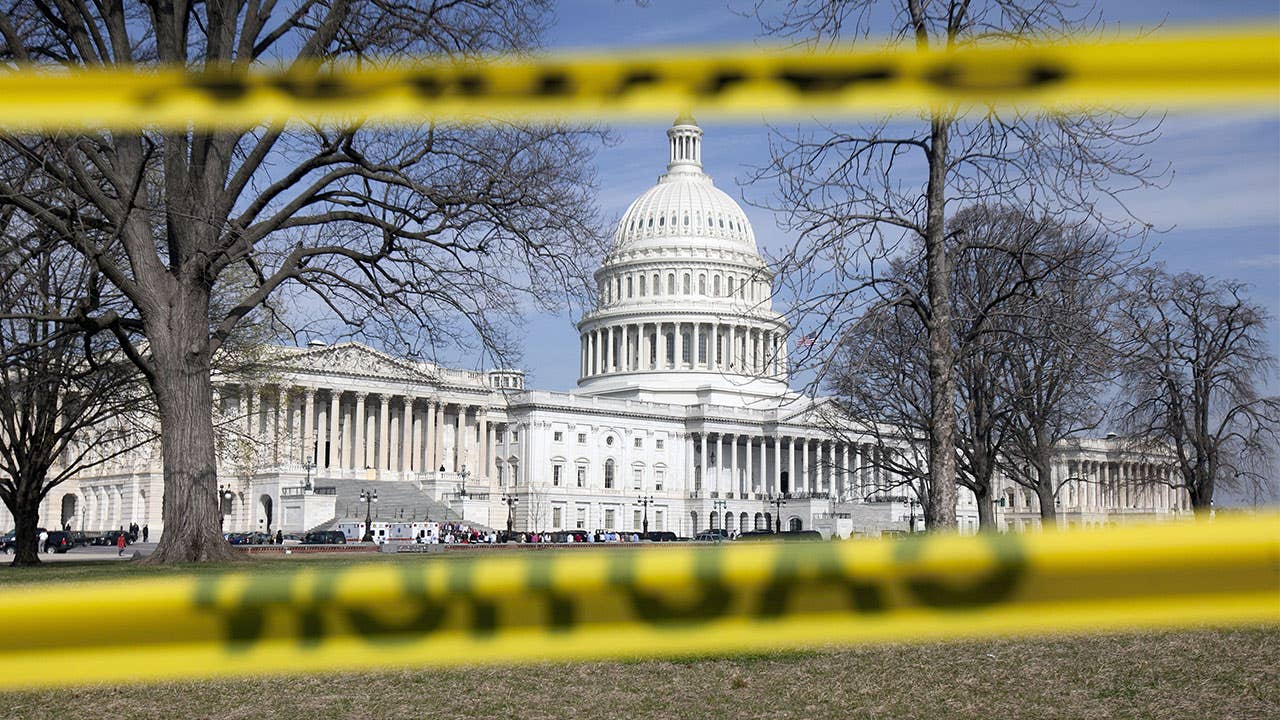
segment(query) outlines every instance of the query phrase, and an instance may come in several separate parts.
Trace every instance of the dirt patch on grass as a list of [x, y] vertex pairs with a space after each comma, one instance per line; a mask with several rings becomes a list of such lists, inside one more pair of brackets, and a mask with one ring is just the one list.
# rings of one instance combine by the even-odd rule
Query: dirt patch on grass
[[1280, 628], [1268, 628], [892, 645], [731, 658], [673, 661], [605, 662], [332, 674], [125, 686], [102, 686], [0, 695], [1, 714], [14, 718], [269, 718], [306, 720], [352, 718], [516, 718], [527, 720], [570, 718], [866, 718], [870, 719], [1165, 718], [1248, 720], [1280, 717]]

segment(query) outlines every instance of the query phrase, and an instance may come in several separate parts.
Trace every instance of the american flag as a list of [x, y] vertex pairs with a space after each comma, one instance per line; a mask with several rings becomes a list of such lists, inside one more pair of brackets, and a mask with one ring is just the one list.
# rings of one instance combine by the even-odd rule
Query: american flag
[[817, 338], [813, 335], [806, 335], [797, 340], [797, 347], [800, 348], [812, 347], [815, 345]]

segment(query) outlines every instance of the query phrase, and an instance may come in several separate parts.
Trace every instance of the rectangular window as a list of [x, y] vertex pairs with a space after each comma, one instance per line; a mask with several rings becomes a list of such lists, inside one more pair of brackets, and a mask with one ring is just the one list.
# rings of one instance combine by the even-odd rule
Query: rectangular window
[[642, 510], [635, 510], [633, 517], [633, 530], [639, 529], [643, 528], [642, 514]]
[[577, 487], [581, 488], [585, 487], [587, 468], [584, 466], [577, 466]]
[[642, 489], [643, 477], [643, 470], [639, 468], [633, 469], [633, 489]]
[[638, 449], [643, 448], [643, 438], [637, 436], [634, 440], [634, 447]]
[[563, 465], [557, 464], [553, 466], [553, 486], [557, 487], [561, 486]]
[[519, 442], [519, 432], [515, 430], [511, 430], [511, 442]]
[[576, 529], [585, 529], [586, 525], [586, 509], [582, 507], [577, 508]]
[[665, 470], [656, 470], [655, 472], [654, 491], [662, 491], [665, 477]]
[[615, 509], [606, 509], [604, 515], [604, 529], [609, 530], [613, 530], [615, 526]]
[[664, 450], [664, 439], [655, 439], [655, 448], [658, 450]]
[[558, 507], [553, 508], [552, 524], [554, 529], [560, 529], [562, 526], [562, 509]]
[[655, 516], [655, 524], [654, 526], [657, 531], [665, 531], [664, 520], [664, 510], [656, 510], [654, 514]]
[[563, 431], [554, 431], [553, 434], [553, 442], [563, 442]]
[[586, 433], [578, 433], [577, 440], [578, 444], [586, 444], [587, 440], [587, 436]]

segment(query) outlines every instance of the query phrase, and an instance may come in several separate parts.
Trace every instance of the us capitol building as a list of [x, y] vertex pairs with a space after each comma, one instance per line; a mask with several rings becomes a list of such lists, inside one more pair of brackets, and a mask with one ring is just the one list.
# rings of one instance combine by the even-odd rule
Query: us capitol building
[[[922, 529], [918, 503], [878, 465], [875, 441], [849, 425], [835, 437], [822, 402], [788, 391], [788, 322], [771, 306], [773, 274], [761, 258], [746, 213], [702, 170], [703, 131], [684, 115], [668, 130], [667, 171], [629, 206], [617, 229], [612, 249], [596, 274], [601, 302], [579, 322], [579, 389], [571, 394], [527, 389], [521, 370], [465, 371], [394, 357], [356, 343], [271, 349], [270, 372], [253, 382], [217, 378], [216, 418], [223, 432], [219, 478], [225, 529], [297, 532], [371, 514], [384, 521], [459, 520], [504, 529], [510, 513], [516, 530], [598, 529], [671, 531], [687, 537], [708, 528], [743, 531], [781, 526], [844, 536]], [[1064, 525], [1100, 524], [1190, 512], [1186, 496], [1138, 480], [1169, 469], [1123, 450], [1115, 439], [1095, 439], [1062, 448], [1055, 470], [1063, 485], [1057, 519]], [[93, 531], [148, 524], [153, 538], [162, 533], [162, 474], [157, 447], [131, 454], [53, 489], [43, 508], [42, 525]], [[998, 526], [1016, 530], [1039, 526], [1035, 494], [1002, 480], [995, 509]], [[963, 532], [978, 529], [973, 495], [962, 489], [958, 513]]]

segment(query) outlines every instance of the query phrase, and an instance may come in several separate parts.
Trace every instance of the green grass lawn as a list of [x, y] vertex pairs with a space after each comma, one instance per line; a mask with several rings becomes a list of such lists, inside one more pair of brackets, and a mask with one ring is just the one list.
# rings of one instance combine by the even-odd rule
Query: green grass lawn
[[[244, 679], [108, 686], [0, 693], [0, 718], [269, 718], [311, 720], [338, 718], [516, 718], [520, 719], [741, 718], [902, 718], [1007, 720], [1011, 718], [1222, 718], [1280, 718], [1280, 627], [1082, 636], [893, 644], [721, 658], [362, 671], [336, 667], [333, 673], [288, 677], [253, 677], [251, 667]], [[234, 567], [263, 571], [290, 566], [290, 560], [256, 559], [227, 565], [163, 568], [127, 563], [51, 564], [33, 569], [0, 568], [0, 586], [112, 578], [139, 578], [186, 571], [209, 572]], [[367, 562], [423, 562], [423, 557], [387, 556], [306, 558], [309, 565]], [[74, 676], [74, 664], [52, 671]]]
[[905, 718], [1006, 720], [1010, 718], [1116, 718], [1259, 719], [1280, 717], [1280, 632], [1274, 629], [1204, 630], [1189, 632], [892, 645], [747, 657], [677, 661], [614, 662], [362, 672], [346, 669], [332, 674], [125, 686], [95, 686], [46, 691], [0, 694], [0, 715], [11, 718], [268, 718], [310, 720], [334, 718], [518, 718], [527, 720], [569, 718]]

